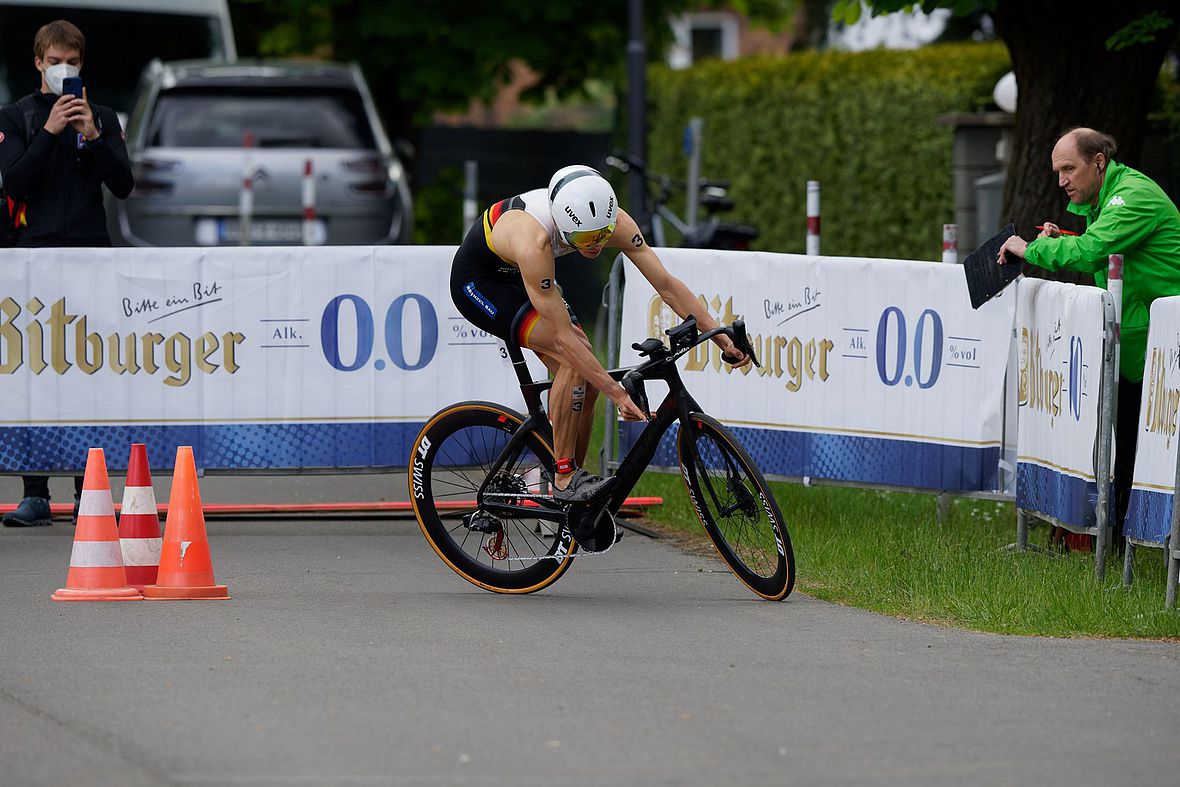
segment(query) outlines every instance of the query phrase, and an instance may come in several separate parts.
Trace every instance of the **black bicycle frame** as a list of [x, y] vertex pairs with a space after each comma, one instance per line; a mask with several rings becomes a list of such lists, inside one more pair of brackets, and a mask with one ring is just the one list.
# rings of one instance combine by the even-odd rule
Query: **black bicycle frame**
[[[644, 368], [643, 379], [664, 381], [668, 386], [668, 393], [633, 445], [618, 465], [615, 475], [618, 482], [608, 504], [611, 514], [617, 513], [653, 458], [663, 436], [673, 423], [679, 421], [683, 427], [687, 426], [692, 413], [701, 411], [698, 404], [684, 386], [673, 358]], [[528, 415], [501, 451], [477, 494], [477, 502], [482, 510], [563, 523], [567, 514], [551, 499], [531, 499], [540, 504], [539, 508], [503, 503], [485, 504], [483, 497], [487, 486], [532, 431], [538, 431], [552, 441], [552, 429], [541, 400], [541, 394], [552, 387], [552, 381], [534, 381], [525, 362], [521, 348], [514, 343], [505, 343], [527, 407]], [[613, 379], [620, 380], [632, 369], [626, 368], [607, 371]]]

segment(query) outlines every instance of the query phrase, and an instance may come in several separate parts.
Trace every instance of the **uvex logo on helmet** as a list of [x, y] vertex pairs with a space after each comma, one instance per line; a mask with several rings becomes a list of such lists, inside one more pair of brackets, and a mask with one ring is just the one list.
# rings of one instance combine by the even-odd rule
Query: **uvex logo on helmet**
[[596, 170], [584, 165], [572, 165], [560, 169], [552, 176], [549, 186], [550, 213], [561, 237], [566, 244], [582, 249], [601, 248], [609, 239], [616, 221], [617, 201], [611, 184]]

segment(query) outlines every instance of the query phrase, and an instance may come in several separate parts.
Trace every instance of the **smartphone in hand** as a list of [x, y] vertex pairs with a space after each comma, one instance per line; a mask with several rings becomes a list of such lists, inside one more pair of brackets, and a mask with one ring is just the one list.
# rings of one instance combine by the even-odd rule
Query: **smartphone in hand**
[[68, 77], [63, 80], [63, 95], [72, 95], [78, 98], [82, 98], [83, 94], [83, 82], [81, 76], [77, 77]]

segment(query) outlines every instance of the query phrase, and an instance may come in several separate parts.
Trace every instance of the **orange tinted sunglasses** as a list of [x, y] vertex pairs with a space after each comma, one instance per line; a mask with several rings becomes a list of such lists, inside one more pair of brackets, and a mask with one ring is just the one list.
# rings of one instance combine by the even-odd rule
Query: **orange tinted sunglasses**
[[586, 250], [602, 246], [610, 239], [615, 229], [615, 223], [611, 223], [605, 227], [597, 230], [576, 231], [563, 233], [566, 240], [573, 247]]

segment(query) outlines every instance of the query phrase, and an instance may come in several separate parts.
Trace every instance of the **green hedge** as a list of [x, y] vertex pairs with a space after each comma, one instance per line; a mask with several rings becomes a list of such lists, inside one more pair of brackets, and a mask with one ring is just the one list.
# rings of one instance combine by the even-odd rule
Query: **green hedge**
[[945, 113], [976, 110], [989, 101], [994, 84], [1010, 67], [1006, 49], [1000, 43], [938, 45], [907, 51], [801, 53], [779, 58], [746, 58], [730, 62], [709, 62], [680, 72], [658, 67], [649, 70], [649, 157], [653, 171], [684, 176], [683, 132], [691, 116], [704, 117], [702, 175], [730, 181], [736, 206], [732, 219], [754, 224], [762, 231], [755, 248], [800, 253], [805, 249], [807, 180], [819, 180], [822, 185], [822, 250], [824, 254], [926, 259], [940, 259], [942, 223], [954, 221], [951, 166], [953, 130], [936, 122]]

